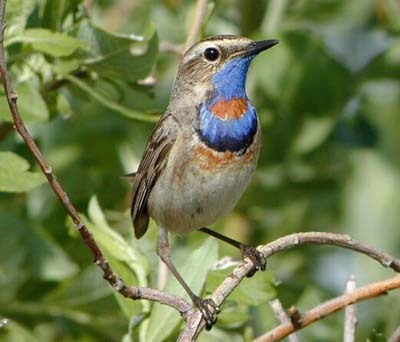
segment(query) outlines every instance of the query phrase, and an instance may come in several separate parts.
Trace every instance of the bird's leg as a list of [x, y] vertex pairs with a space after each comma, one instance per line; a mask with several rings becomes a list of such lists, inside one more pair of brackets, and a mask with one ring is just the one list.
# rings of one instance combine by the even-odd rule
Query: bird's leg
[[264, 271], [266, 268], [266, 260], [261, 252], [258, 251], [255, 247], [247, 245], [235, 240], [218, 233], [205, 227], [198, 229], [202, 232], [210, 235], [227, 243], [240, 250], [242, 254], [243, 259], [247, 257], [252, 261], [254, 265], [253, 269], [248, 272], [247, 277], [252, 277], [256, 271], [260, 270]]
[[202, 299], [195, 295], [181, 276], [177, 270], [171, 258], [169, 245], [168, 232], [164, 229], [160, 227], [159, 232], [157, 247], [157, 253], [161, 259], [172, 273], [190, 297], [193, 303], [201, 312], [206, 322], [206, 329], [209, 331], [216, 322], [217, 318], [215, 314], [217, 314], [220, 312], [219, 308], [212, 299]]

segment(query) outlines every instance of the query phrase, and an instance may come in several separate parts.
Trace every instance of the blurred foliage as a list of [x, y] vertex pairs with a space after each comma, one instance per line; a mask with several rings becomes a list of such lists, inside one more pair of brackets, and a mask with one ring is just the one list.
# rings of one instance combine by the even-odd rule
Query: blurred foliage
[[[255, 39], [278, 38], [281, 44], [255, 59], [248, 76], [248, 94], [260, 114], [264, 135], [264, 144], [256, 176], [234, 212], [214, 226], [223, 233], [249, 243], [260, 244], [292, 232], [318, 230], [345, 233], [387, 252], [400, 256], [400, 2], [391, 0], [287, 0], [253, 1], [220, 0], [210, 3], [210, 14], [201, 35], [228, 33], [243, 34]], [[12, 82], [19, 95], [19, 107], [30, 131], [114, 268], [131, 285], [156, 286], [158, 261], [155, 251], [155, 226], [138, 242], [133, 237], [128, 211], [130, 187], [120, 176], [135, 169], [157, 116], [166, 108], [179, 59], [177, 54], [165, 50], [165, 45], [184, 43], [194, 12], [194, 2], [187, 0], [138, 1], [118, 0], [86, 1], [87, 9], [83, 0], [8, 0], [5, 45]], [[167, 307], [145, 302], [128, 301], [113, 292], [91, 260], [91, 256], [47, 184], [22, 140], [14, 133], [4, 94], [0, 91], [0, 319], [8, 317], [9, 323], [0, 329], [0, 341], [50, 341], [173, 340], [178, 334], [181, 320], [178, 314]], [[335, 248], [307, 246], [270, 258], [268, 271], [242, 283], [225, 304], [216, 327], [200, 336], [200, 341], [239, 341], [248, 340], [276, 325], [277, 321], [266, 302], [277, 295], [286, 307], [294, 304], [305, 310], [343, 291], [347, 277], [353, 273], [360, 285], [389, 276], [391, 272], [363, 256]], [[197, 233], [174, 239], [174, 259], [194, 289], [206, 295], [228, 274], [229, 269], [209, 269], [223, 256], [239, 257], [237, 251]], [[395, 292], [384, 298], [374, 299], [359, 305], [357, 341], [377, 341], [389, 336], [400, 322], [400, 295]], [[300, 332], [305, 341], [331, 341], [341, 339], [344, 313], [337, 313]], [[170, 278], [169, 291], [182, 295], [182, 289]]]

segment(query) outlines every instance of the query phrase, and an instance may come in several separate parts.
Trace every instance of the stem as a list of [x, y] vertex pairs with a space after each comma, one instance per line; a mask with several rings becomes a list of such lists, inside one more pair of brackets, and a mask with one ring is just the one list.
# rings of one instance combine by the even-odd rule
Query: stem
[[184, 49], [183, 52], [184, 52], [189, 48], [196, 42], [197, 38], [202, 26], [203, 20], [207, 12], [207, 8], [208, 2], [207, 0], [197, 0], [196, 4], [194, 20], [192, 25], [187, 36]]
[[357, 289], [350, 293], [345, 294], [323, 303], [310, 310], [301, 316], [300, 326], [294, 327], [291, 322], [283, 324], [260, 336], [253, 341], [258, 342], [272, 342], [279, 341], [295, 331], [303, 328], [351, 304], [364, 300], [385, 294], [389, 291], [400, 288], [400, 275], [393, 276], [395, 277], [367, 285]]
[[[356, 306], [355, 304], [351, 304], [346, 307], [345, 310], [344, 336], [343, 341], [346, 342], [354, 342], [355, 340], [355, 331], [357, 322], [356, 311]], [[356, 289], [356, 285], [355, 276], [351, 275], [348, 280], [346, 285], [346, 289], [345, 293], [351, 293]]]
[[[291, 322], [290, 318], [289, 318], [284, 309], [281, 302], [278, 298], [275, 299], [271, 301], [270, 300], [270, 305], [273, 311], [278, 319], [282, 324], [286, 324]], [[292, 334], [288, 336], [288, 338], [289, 342], [298, 342], [298, 338], [296, 334]]]
[[[367, 245], [353, 239], [349, 236], [344, 234], [338, 234], [323, 232], [309, 232], [305, 233], [295, 233], [278, 239], [263, 246], [259, 246], [258, 250], [263, 253], [264, 257], [267, 258], [282, 251], [288, 250], [303, 244], [329, 245], [333, 245], [352, 250], [366, 255], [378, 261], [385, 267], [391, 267], [395, 272], [400, 272], [400, 260], [384, 252], [379, 251]], [[246, 258], [218, 287], [210, 297], [217, 306], [221, 307], [223, 303], [233, 291], [247, 275], [249, 271], [253, 268], [253, 264], [250, 259]], [[205, 322], [201, 319], [201, 315], [197, 310], [187, 317], [187, 324], [180, 336], [180, 340], [184, 341], [186, 340], [195, 339], [205, 326]], [[199, 322], [197, 325], [192, 322]]]

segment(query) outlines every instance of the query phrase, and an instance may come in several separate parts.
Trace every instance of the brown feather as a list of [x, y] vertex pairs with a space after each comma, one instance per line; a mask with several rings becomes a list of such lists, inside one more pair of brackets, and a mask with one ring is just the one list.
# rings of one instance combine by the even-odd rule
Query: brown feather
[[166, 165], [168, 152], [172, 146], [175, 139], [170, 133], [169, 126], [165, 121], [171, 116], [167, 115], [161, 119], [153, 132], [135, 176], [132, 195], [132, 199], [131, 214], [136, 238], [138, 239], [144, 235], [147, 230], [149, 222], [149, 215], [147, 209], [147, 201], [153, 187], [156, 182], [158, 177]]

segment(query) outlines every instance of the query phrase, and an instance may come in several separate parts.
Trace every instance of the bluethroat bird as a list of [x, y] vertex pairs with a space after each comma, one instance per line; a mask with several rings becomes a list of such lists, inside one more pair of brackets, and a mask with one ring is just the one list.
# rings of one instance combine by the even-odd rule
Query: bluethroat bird
[[142, 237], [148, 228], [150, 216], [157, 223], [159, 231], [157, 247], [157, 253], [189, 295], [196, 307], [200, 309], [206, 322], [207, 328], [211, 328], [215, 321], [214, 315], [219, 310], [211, 299], [202, 300], [194, 294], [179, 273], [171, 260], [168, 237], [169, 232], [183, 234], [198, 230], [222, 240], [240, 249], [244, 258], [248, 257], [253, 261], [254, 267], [249, 276], [259, 269], [265, 270], [265, 260], [255, 248], [226, 237], [205, 227], [213, 223], [232, 210], [246, 188], [255, 170], [261, 146], [262, 134], [258, 117], [255, 109], [246, 95], [245, 84], [248, 69], [251, 62], [257, 54], [277, 44], [278, 40], [267, 40], [255, 42], [243, 37], [232, 35], [219, 35], [202, 40], [187, 50], [182, 57], [169, 105], [152, 133], [137, 171], [133, 177], [133, 188], [131, 214], [136, 238]]

